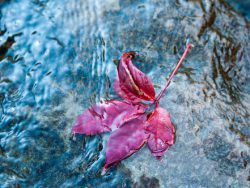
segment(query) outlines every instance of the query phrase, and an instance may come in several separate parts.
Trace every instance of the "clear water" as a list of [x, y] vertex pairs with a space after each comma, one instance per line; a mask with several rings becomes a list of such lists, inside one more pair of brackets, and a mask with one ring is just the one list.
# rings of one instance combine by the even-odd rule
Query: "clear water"
[[[213, 2], [205, 0], [193, 1], [178, 0], [174, 1], [156, 0], [119, 0], [69, 0], [1, 0], [0, 29], [0, 183], [2, 187], [151, 187], [248, 187], [250, 179], [250, 150], [250, 129], [249, 125], [250, 99], [249, 70], [250, 48], [249, 41], [250, 37], [249, 24], [246, 18], [236, 12], [222, 0]], [[167, 151], [162, 161], [157, 161], [146, 147], [110, 170], [105, 176], [100, 176], [105, 159], [105, 151], [108, 134], [90, 137], [78, 135], [73, 140], [71, 128], [77, 115], [90, 105], [104, 99], [118, 98], [112, 86], [117, 73], [113, 59], [118, 59], [122, 52], [130, 50], [144, 51], [147, 55], [138, 62], [137, 66], [149, 75], [159, 92], [183, 51], [187, 37], [191, 39], [195, 45], [181, 69], [174, 79], [161, 101], [161, 106], [168, 110], [177, 130], [175, 145]]]

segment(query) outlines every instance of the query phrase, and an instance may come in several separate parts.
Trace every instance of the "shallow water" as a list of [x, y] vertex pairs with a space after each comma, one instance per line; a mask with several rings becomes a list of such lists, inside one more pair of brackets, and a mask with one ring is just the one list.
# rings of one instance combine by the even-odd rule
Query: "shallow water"
[[[250, 100], [249, 70], [250, 46], [249, 23], [246, 18], [236, 12], [222, 0], [213, 2], [204, 0], [188, 1], [180, 0], [172, 1], [156, 0], [152, 1], [142, 0], [98, 0], [94, 1], [88, 0], [55, 1], [43, 0], [2, 0], [0, 16], [0, 121], [0, 187], [207, 187], [248, 187], [250, 179], [250, 150], [249, 106]], [[145, 147], [134, 155], [111, 169], [105, 176], [100, 176], [105, 159], [105, 146], [108, 134], [90, 137], [78, 135], [73, 139], [71, 129], [76, 117], [90, 105], [104, 99], [118, 98], [112, 86], [116, 76], [116, 69], [113, 59], [118, 59], [122, 52], [132, 50], [145, 52], [146, 56], [137, 62], [137, 66], [149, 75], [159, 92], [183, 51], [187, 38], [191, 39], [195, 45], [161, 101], [160, 105], [168, 110], [177, 130], [175, 145], [168, 150], [161, 161], [157, 161]]]

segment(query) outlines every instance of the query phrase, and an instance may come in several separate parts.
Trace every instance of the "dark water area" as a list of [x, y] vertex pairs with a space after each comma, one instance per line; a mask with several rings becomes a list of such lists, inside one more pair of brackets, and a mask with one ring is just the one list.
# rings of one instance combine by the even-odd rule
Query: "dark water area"
[[[95, 0], [0, 0], [0, 187], [151, 187], [248, 187], [250, 183], [250, 126], [250, 94], [249, 76], [250, 66], [250, 36], [249, 11], [247, 1], [236, 1], [178, 0], [174, 1], [156, 0]], [[175, 144], [167, 151], [161, 161], [156, 160], [145, 146], [137, 153], [113, 167], [102, 177], [101, 173], [105, 160], [106, 143], [109, 134], [95, 136], [71, 135], [71, 129], [76, 117], [90, 105], [106, 99], [119, 99], [113, 88], [113, 83], [116, 77], [116, 67], [113, 60], [118, 59], [123, 52], [133, 50], [142, 52], [146, 54], [136, 65], [152, 79], [158, 94], [164, 85], [168, 76], [184, 50], [187, 38], [191, 40], [195, 46], [189, 54], [184, 64], [172, 82], [160, 103], [162, 107], [168, 110], [177, 131]]]
[[227, 3], [235, 10], [242, 15], [249, 21], [250, 21], [250, 0], [226, 0]]

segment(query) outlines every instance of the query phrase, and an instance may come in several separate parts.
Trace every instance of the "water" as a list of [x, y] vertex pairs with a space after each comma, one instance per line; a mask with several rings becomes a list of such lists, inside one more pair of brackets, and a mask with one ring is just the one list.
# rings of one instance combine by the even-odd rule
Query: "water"
[[[204, 0], [196, 1], [178, 0], [174, 1], [120, 0], [99, 0], [95, 1], [87, 0], [56, 1], [42, 0], [2, 0], [0, 19], [0, 121], [0, 187], [151, 187], [248, 187], [250, 179], [250, 151], [249, 104], [250, 100], [249, 71], [250, 46], [249, 41], [249, 23], [246, 18], [236, 12], [222, 0], [213, 2]], [[158, 93], [184, 50], [185, 42], [189, 37], [195, 45], [181, 69], [174, 79], [161, 101], [160, 105], [168, 110], [177, 130], [175, 145], [167, 151], [162, 161], [157, 161], [145, 147], [134, 155], [111, 169], [105, 176], [101, 176], [101, 171], [105, 161], [105, 151], [108, 134], [90, 137], [78, 135], [74, 139], [71, 133], [71, 128], [77, 116], [90, 105], [105, 99], [118, 98], [112, 86], [116, 76], [116, 69], [113, 59], [118, 59], [123, 51], [134, 50], [148, 54], [136, 63], [140, 69], [147, 73], [154, 83]]]
[[227, 0], [225, 1], [229, 3], [229, 5], [230, 5], [241, 14], [246, 17], [246, 20], [247, 18], [249, 22], [250, 18], [250, 11], [249, 13], [250, 5], [250, 0], [239, 1], [235, 0]]

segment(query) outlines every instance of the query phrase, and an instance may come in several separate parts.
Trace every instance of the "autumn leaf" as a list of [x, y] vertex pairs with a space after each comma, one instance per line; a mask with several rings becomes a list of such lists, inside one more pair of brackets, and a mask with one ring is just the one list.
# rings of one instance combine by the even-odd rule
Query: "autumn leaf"
[[93, 135], [111, 131], [117, 128], [127, 122], [141, 115], [145, 112], [146, 106], [144, 105], [136, 105], [129, 103], [125, 101], [109, 100], [111, 101], [106, 101], [102, 103], [95, 105], [91, 107], [78, 117], [76, 122], [72, 129], [73, 132], [76, 133], [88, 135]]
[[107, 145], [106, 156], [106, 162], [104, 168], [104, 172], [112, 165], [128, 157], [140, 149], [146, 142], [148, 137], [144, 129], [144, 119], [142, 118], [137, 118], [125, 123], [122, 127], [114, 132], [110, 137]]
[[152, 112], [152, 113], [148, 115], [148, 120], [147, 118], [145, 130], [149, 135], [148, 142], [148, 146], [153, 155], [159, 159], [163, 156], [164, 152], [171, 146], [174, 144], [174, 139], [175, 129], [171, 121], [169, 114], [165, 109], [158, 107]]
[[121, 85], [119, 79], [117, 79], [114, 84], [114, 88], [116, 92], [119, 96], [125, 100], [130, 102], [133, 103], [138, 103], [142, 101], [142, 100], [129, 91], [122, 83]]
[[[136, 52], [127, 52], [122, 55], [120, 62], [117, 69], [118, 71], [119, 82], [119, 86], [116, 86], [116, 88], [120, 86], [120, 90], [122, 90], [124, 94], [120, 95], [123, 99], [131, 98], [131, 95], [139, 99], [149, 101], [154, 101], [155, 97], [155, 91], [153, 85], [151, 81], [145, 74], [135, 67], [132, 61], [137, 54]], [[119, 91], [118, 94], [120, 94]]]
[[[113, 100], [104, 102], [91, 107], [78, 117], [72, 129], [73, 133], [76, 133], [88, 135], [93, 135], [111, 131], [115, 131], [108, 140], [106, 154], [106, 160], [103, 173], [111, 166], [128, 157], [137, 151], [146, 143], [152, 154], [158, 159], [160, 159], [168, 148], [174, 144], [175, 136], [175, 129], [168, 112], [159, 106], [159, 101], [179, 68], [184, 60], [188, 52], [192, 46], [191, 42], [187, 46], [180, 60], [174, 69], [164, 87], [157, 97], [155, 95], [155, 91], [151, 81], [146, 75], [133, 65], [132, 61], [137, 54], [136, 52], [127, 52], [123, 54], [117, 68], [118, 72], [118, 78], [115, 82], [114, 87], [117, 93], [124, 101]], [[146, 105], [143, 101], [149, 101]]]

